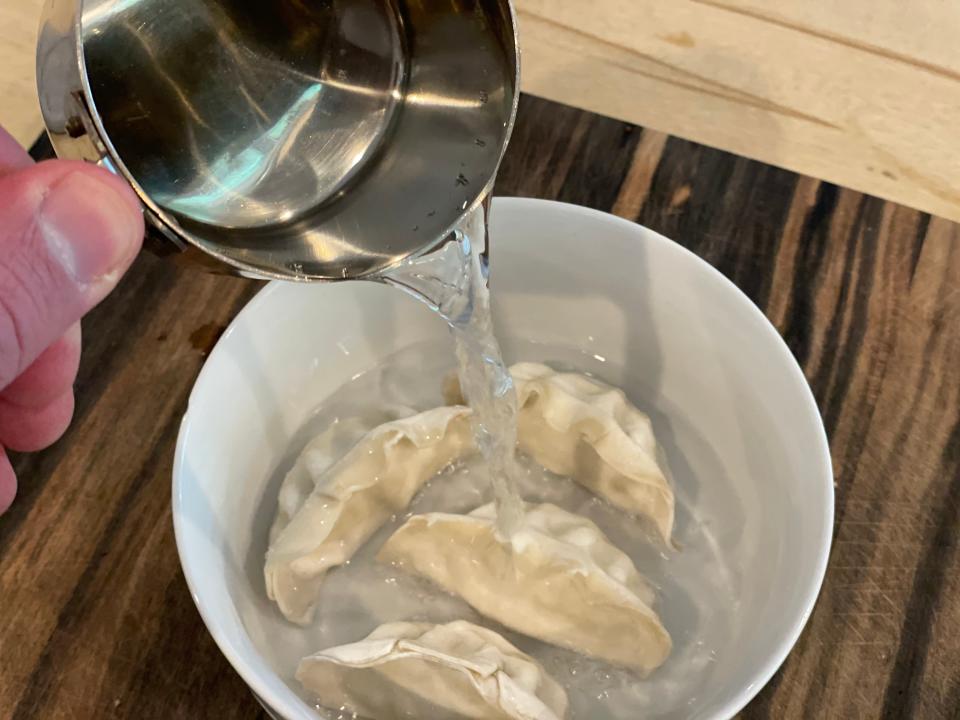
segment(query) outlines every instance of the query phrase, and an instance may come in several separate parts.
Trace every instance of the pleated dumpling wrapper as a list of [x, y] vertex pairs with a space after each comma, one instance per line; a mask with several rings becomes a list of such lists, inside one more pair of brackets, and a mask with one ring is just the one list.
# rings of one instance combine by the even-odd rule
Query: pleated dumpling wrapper
[[[267, 593], [289, 621], [301, 624], [310, 622], [323, 577], [328, 570], [347, 561], [371, 535], [393, 515], [407, 507], [418, 490], [434, 475], [474, 449], [469, 407], [457, 406], [437, 408], [377, 426], [368, 432], [339, 461], [331, 462], [321, 436], [317, 446], [307, 445], [281, 486], [278, 514], [271, 535], [264, 570]], [[312, 491], [305, 491], [312, 480]]]
[[427, 578], [449, 592], [459, 595], [479, 612], [521, 633], [632, 669], [645, 675], [663, 663], [671, 651], [671, 639], [652, 608], [654, 593], [625, 553], [616, 548], [592, 521], [550, 504], [528, 505], [521, 526], [506, 540], [497, 531], [494, 504], [487, 504], [466, 515], [434, 513], [413, 516], [390, 537], [379, 552], [378, 559]]
[[362, 641], [322, 651], [301, 661], [295, 677], [322, 705], [381, 720], [405, 718], [429, 718], [433, 720], [562, 720], [566, 714], [567, 698], [565, 692], [536, 661], [519, 650], [497, 633], [465, 621], [457, 621], [442, 625], [396, 621], [381, 626]]
[[[555, 474], [570, 477], [610, 503], [630, 513], [645, 516], [651, 520], [665, 543], [670, 547], [674, 516], [674, 494], [657, 459], [657, 445], [649, 418], [630, 403], [622, 391], [593, 378], [578, 373], [562, 373], [540, 363], [521, 362], [509, 368], [517, 391], [518, 409], [518, 446], [541, 465]], [[448, 402], [462, 402], [459, 386], [452, 377], [445, 382], [444, 393]]]

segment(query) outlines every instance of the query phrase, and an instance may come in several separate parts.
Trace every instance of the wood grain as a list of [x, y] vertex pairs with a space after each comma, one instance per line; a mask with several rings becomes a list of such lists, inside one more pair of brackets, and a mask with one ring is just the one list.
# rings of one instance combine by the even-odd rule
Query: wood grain
[[744, 0], [609, 0], [587, 3], [576, 0], [517, 0], [524, 54], [524, 89], [530, 93], [683, 137], [889, 199], [960, 221], [960, 158], [954, 131], [960, 121], [960, 57], [954, 39], [960, 28], [960, 6], [954, 3], [877, 0], [870, 2], [823, 2]]
[[37, 97], [35, 64], [36, 42], [40, 13], [44, 0], [3, 0], [0, 4], [0, 99], [0, 125], [10, 133], [25, 147], [29, 147], [42, 130], [42, 122]]
[[[960, 3], [942, 0], [595, 0], [517, 0], [523, 55], [523, 87], [526, 92], [679, 136], [905, 204], [952, 220], [960, 220], [960, 154], [955, 133], [960, 124], [960, 55], [955, 46], [960, 27]], [[34, 140], [41, 127], [34, 84], [34, 41], [42, 0], [2, 0], [0, 16], [0, 120], [25, 146]]]
[[[616, 212], [665, 233], [714, 264], [754, 299], [783, 333], [812, 385], [829, 432], [837, 483], [836, 539], [822, 596], [798, 645], [778, 674], [743, 713], [743, 718], [956, 718], [960, 702], [960, 547], [960, 226], [905, 207], [612, 119], [525, 96], [498, 186], [499, 194], [555, 198]], [[68, 436], [47, 452], [14, 458], [23, 488], [12, 511], [0, 519], [0, 716], [14, 718], [265, 718], [205, 632], [179, 570], [171, 525], [169, 491], [174, 441], [189, 390], [212, 340], [258, 287], [254, 282], [207, 276], [142, 256], [121, 287], [84, 322], [85, 349], [77, 390], [77, 415]]]

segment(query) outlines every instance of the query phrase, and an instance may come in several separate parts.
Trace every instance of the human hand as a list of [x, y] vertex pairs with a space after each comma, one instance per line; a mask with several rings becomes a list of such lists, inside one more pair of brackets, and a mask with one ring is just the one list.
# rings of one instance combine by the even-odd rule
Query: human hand
[[0, 128], [0, 514], [8, 508], [16, 492], [16, 477], [5, 450], [34, 451], [47, 447], [64, 434], [74, 410], [73, 386], [80, 357], [80, 319], [110, 292], [139, 251], [144, 231], [142, 214], [136, 196], [122, 180], [91, 164], [60, 159], [36, 164], [13, 139]]

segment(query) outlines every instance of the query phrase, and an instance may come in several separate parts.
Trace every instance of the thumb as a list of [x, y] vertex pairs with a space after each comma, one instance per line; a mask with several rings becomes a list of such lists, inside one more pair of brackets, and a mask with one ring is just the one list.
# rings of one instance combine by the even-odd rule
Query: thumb
[[51, 161], [0, 176], [0, 388], [6, 387], [46, 348], [110, 292], [138, 252], [143, 237], [143, 218], [136, 196], [122, 180], [101, 169], [83, 162]]

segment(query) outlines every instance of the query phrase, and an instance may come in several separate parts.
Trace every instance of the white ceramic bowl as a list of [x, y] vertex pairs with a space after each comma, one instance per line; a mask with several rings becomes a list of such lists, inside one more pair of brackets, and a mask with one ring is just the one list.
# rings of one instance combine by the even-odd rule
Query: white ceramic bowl
[[[749, 299], [717, 271], [675, 243], [640, 226], [600, 212], [553, 202], [498, 198], [492, 212], [492, 286], [496, 325], [508, 362], [523, 359], [550, 360], [551, 348], [577, 348], [585, 366], [621, 388], [650, 415], [670, 460], [679, 498], [702, 510], [710, 541], [727, 563], [737, 602], [727, 644], [716, 649], [718, 662], [698, 670], [695, 691], [665, 717], [728, 718], [754, 697], [784, 660], [812, 610], [825, 571], [833, 521], [833, 484], [828, 446], [818, 411], [804, 376], [778, 333]], [[238, 316], [212, 352], [197, 381], [178, 438], [173, 483], [173, 512], [177, 542], [184, 573], [205, 623], [224, 654], [263, 703], [284, 719], [321, 717], [274, 670], [260, 650], [265, 633], [287, 632], [263, 590], [261, 548], [275, 505], [266, 487], [297, 429], [323, 399], [350, 378], [410, 344], [446, 336], [442, 321], [414, 300], [387, 286], [359, 282], [330, 285], [269, 284]], [[695, 603], [722, 602], [706, 596]], [[685, 629], [670, 627], [676, 638]]]

